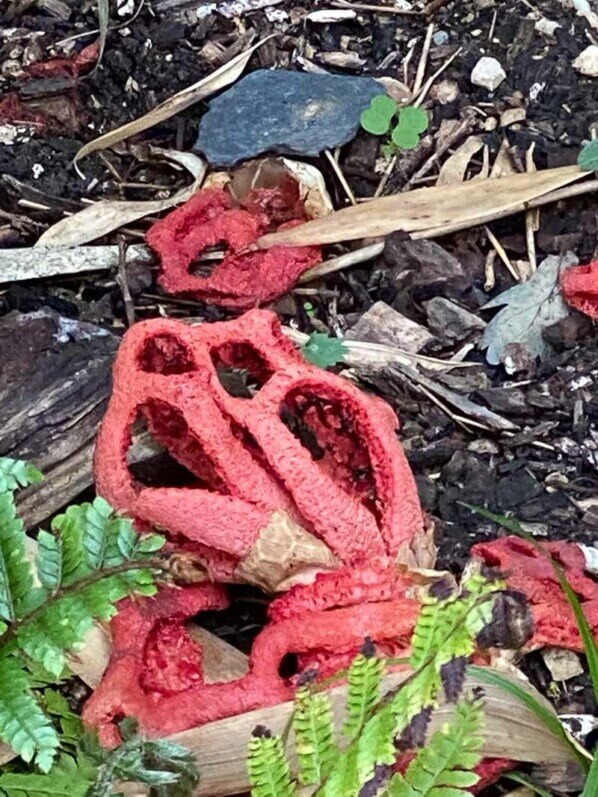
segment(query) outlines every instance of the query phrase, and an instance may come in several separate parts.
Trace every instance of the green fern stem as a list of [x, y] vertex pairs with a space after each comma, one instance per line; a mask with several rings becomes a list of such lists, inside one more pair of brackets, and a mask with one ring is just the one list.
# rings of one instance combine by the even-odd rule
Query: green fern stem
[[68, 585], [59, 588], [41, 605], [22, 617], [8, 624], [8, 628], [0, 637], [0, 644], [4, 649], [16, 640], [17, 635], [26, 625], [34, 623], [52, 606], [72, 594], [76, 594], [88, 587], [111, 578], [128, 572], [149, 570], [163, 572], [168, 571], [168, 559], [163, 556], [144, 560], [127, 561], [108, 569], [93, 571], [83, 578]]

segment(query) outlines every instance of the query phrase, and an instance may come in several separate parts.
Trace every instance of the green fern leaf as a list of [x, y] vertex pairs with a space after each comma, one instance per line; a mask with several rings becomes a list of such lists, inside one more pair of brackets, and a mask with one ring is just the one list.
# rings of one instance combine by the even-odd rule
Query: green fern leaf
[[60, 537], [45, 531], [40, 531], [37, 539], [38, 545], [37, 569], [39, 581], [50, 593], [54, 593], [60, 586], [62, 582], [62, 568], [63, 560], [62, 541]]
[[19, 488], [27, 487], [28, 485], [38, 483], [44, 479], [41, 472], [34, 466], [27, 462], [4, 457], [0, 457], [0, 493], [9, 492], [14, 492]]
[[9, 797], [16, 797], [20, 794], [30, 797], [42, 797], [46, 795], [50, 797], [85, 797], [92, 783], [82, 778], [78, 771], [73, 771], [58, 772], [56, 766], [50, 775], [7, 773], [0, 776], [0, 790]]
[[292, 723], [295, 734], [295, 747], [299, 761], [299, 782], [304, 785], [315, 785], [321, 782], [330, 770], [337, 752], [334, 736], [334, 727], [330, 700], [328, 696], [320, 693], [312, 694], [305, 687], [298, 690], [295, 696], [295, 706]]
[[0, 738], [12, 747], [15, 752], [27, 762], [34, 761], [42, 772], [48, 772], [53, 763], [59, 743], [58, 735], [54, 727], [32, 695], [28, 693], [29, 683], [28, 675], [16, 658], [7, 654], [0, 656]]
[[289, 763], [286, 757], [282, 740], [279, 736], [254, 735], [249, 743], [248, 770], [252, 797], [295, 797], [296, 789], [291, 777]]
[[357, 758], [358, 750], [356, 746], [352, 746], [344, 754], [340, 756], [332, 772], [321, 788], [316, 793], [317, 797], [356, 797], [361, 787], [358, 771], [358, 763]]
[[17, 515], [17, 511], [12, 492], [0, 493], [0, 619], [10, 622], [20, 617], [35, 606], [41, 596], [41, 591], [35, 588], [30, 564], [26, 557], [25, 541], [26, 537], [23, 522]]
[[354, 660], [349, 670], [348, 677], [349, 687], [347, 701], [347, 717], [343, 730], [344, 734], [353, 737], [357, 736], [361, 730], [365, 721], [380, 699], [380, 686], [385, 669], [384, 661], [376, 657], [369, 657], [359, 654]]
[[479, 776], [472, 771], [480, 761], [483, 738], [480, 734], [483, 722], [482, 707], [480, 701], [462, 701], [456, 708], [454, 717], [447, 727], [435, 733], [427, 747], [423, 748], [409, 766], [404, 775], [397, 773], [390, 780], [388, 793], [390, 797], [464, 797], [470, 793], [466, 791], [478, 782]]

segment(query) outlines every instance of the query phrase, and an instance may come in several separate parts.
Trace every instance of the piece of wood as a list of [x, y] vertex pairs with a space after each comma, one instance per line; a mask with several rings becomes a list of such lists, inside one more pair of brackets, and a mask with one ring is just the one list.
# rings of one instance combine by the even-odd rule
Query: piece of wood
[[[74, 248], [63, 248], [55, 246], [6, 249], [0, 249], [0, 284], [4, 283], [90, 272], [118, 267], [119, 257], [118, 246], [81, 246]], [[127, 248], [127, 265], [140, 262], [150, 264], [154, 263], [154, 257], [149, 247], [142, 245], [133, 245]]]
[[379, 301], [374, 303], [346, 333], [345, 338], [349, 340], [363, 341], [383, 344], [409, 352], [414, 353], [418, 352], [435, 338], [427, 328], [413, 321], [400, 313], [383, 301]]
[[[247, 745], [255, 726], [262, 725], [280, 735], [288, 726], [293, 709], [293, 702], [286, 702], [275, 706], [246, 713], [174, 735], [171, 740], [183, 745], [195, 754], [202, 779], [196, 792], [197, 797], [223, 797], [246, 791], [249, 787], [246, 764]], [[485, 698], [484, 755], [491, 757], [506, 757], [528, 763], [554, 765], [567, 771], [567, 778], [579, 768], [570, 748], [560, 739], [551, 734], [533, 712], [500, 688], [483, 684]], [[330, 690], [336, 727], [341, 727], [344, 718], [347, 687], [343, 685]], [[451, 717], [454, 707], [446, 704], [434, 713], [429, 734], [438, 729]], [[407, 676], [407, 672], [387, 674], [383, 683], [383, 693], [397, 687]], [[473, 678], [467, 677], [466, 690], [482, 685]], [[550, 704], [538, 693], [534, 692], [535, 698], [552, 711]], [[294, 749], [292, 731], [290, 737], [290, 752]], [[524, 682], [517, 681], [522, 688], [528, 688]]]
[[445, 226], [464, 223], [474, 227], [489, 214], [499, 214], [529, 202], [547, 193], [589, 176], [576, 165], [535, 172], [517, 174], [494, 180], [479, 180], [461, 184], [417, 189], [407, 193], [384, 197], [337, 211], [325, 218], [314, 220], [290, 229], [264, 235], [257, 242], [257, 247], [266, 248], [277, 245], [299, 246], [328, 244], [351, 240], [384, 236], [399, 230], [409, 233], [428, 231]]
[[37, 526], [65, 506], [92, 484], [92, 460], [95, 435], [106, 408], [111, 389], [111, 369], [119, 341], [117, 337], [96, 326], [61, 317], [53, 310], [43, 309], [29, 314], [11, 313], [0, 319], [0, 348], [3, 358], [0, 386], [0, 455], [33, 461], [44, 472], [44, 481], [19, 493], [17, 501], [27, 528]]

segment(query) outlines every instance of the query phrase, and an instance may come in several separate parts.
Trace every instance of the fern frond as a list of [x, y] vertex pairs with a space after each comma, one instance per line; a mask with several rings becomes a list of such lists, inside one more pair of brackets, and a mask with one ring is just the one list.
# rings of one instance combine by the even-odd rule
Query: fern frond
[[344, 734], [353, 737], [357, 736], [361, 730], [365, 721], [379, 701], [380, 697], [380, 687], [385, 669], [385, 664], [383, 660], [374, 656], [367, 657], [360, 653], [353, 661], [348, 674], [347, 718], [343, 730]]
[[363, 784], [375, 776], [376, 766], [393, 764], [396, 754], [394, 740], [422, 710], [435, 705], [442, 686], [443, 667], [458, 658], [467, 658], [475, 649], [475, 635], [491, 617], [494, 593], [502, 588], [502, 584], [489, 582], [476, 575], [464, 584], [460, 593], [441, 599], [430, 597], [423, 608], [413, 636], [413, 651], [410, 663], [414, 670], [413, 675], [389, 697], [387, 703], [365, 720], [360, 732], [336, 761], [328, 778], [319, 794], [323, 797], [355, 797]]
[[62, 583], [63, 573], [63, 556], [64, 558], [62, 539], [55, 535], [42, 530], [39, 532], [37, 540], [38, 544], [37, 569], [38, 578], [43, 587], [51, 594], [58, 590]]
[[92, 782], [82, 778], [77, 768], [73, 771], [64, 767], [63, 771], [59, 771], [59, 764], [53, 770], [51, 775], [40, 775], [33, 773], [22, 774], [18, 773], [8, 773], [0, 775], [0, 791], [8, 797], [86, 797]]
[[44, 479], [41, 472], [34, 466], [27, 462], [6, 457], [0, 457], [0, 493], [13, 492], [20, 488], [28, 487], [28, 485], [38, 483]]
[[154, 572], [145, 566], [145, 562], [163, 543], [163, 537], [152, 537], [142, 543], [129, 520], [118, 517], [103, 499], [70, 508], [53, 523], [53, 533], [40, 532], [36, 572], [41, 587], [35, 586], [34, 569], [26, 555], [26, 537], [23, 522], [18, 516], [13, 493], [16, 488], [40, 479], [38, 471], [22, 462], [0, 458], [0, 736], [27, 762], [34, 760], [43, 773], [51, 767], [58, 745], [58, 734], [31, 692], [39, 680], [38, 673], [56, 681], [65, 671], [67, 653], [77, 649], [96, 620], [108, 620], [115, 614], [117, 602], [132, 592], [150, 595], [155, 593]]
[[454, 718], [444, 729], [435, 733], [427, 746], [421, 750], [409, 766], [404, 775], [397, 773], [390, 780], [388, 793], [390, 797], [464, 797], [469, 794], [468, 790], [478, 782], [479, 776], [471, 770], [481, 761], [481, 750], [483, 743], [483, 738], [480, 734], [483, 722], [483, 713], [480, 701], [463, 701], [457, 705]]
[[358, 793], [360, 788], [357, 757], [358, 751], [357, 747], [353, 746], [343, 753], [339, 758], [330, 776], [316, 793], [316, 797], [339, 797], [340, 794], [344, 797], [355, 797]]
[[52, 765], [59, 743], [58, 734], [40, 706], [29, 691], [29, 678], [25, 669], [15, 657], [5, 654], [0, 656], [0, 736], [19, 755], [27, 762], [34, 761], [42, 772], [48, 772]]
[[0, 495], [0, 619], [9, 622], [14, 620], [23, 615], [38, 599], [40, 591], [35, 589], [30, 565], [26, 557], [24, 524], [18, 516], [15, 502], [12, 493], [3, 491]]
[[328, 695], [321, 693], [312, 693], [306, 688], [300, 688], [295, 695], [295, 705], [292, 722], [295, 738], [295, 747], [299, 762], [299, 780], [302, 785], [317, 785], [330, 772], [337, 750], [334, 738], [334, 728], [331, 703]]
[[291, 778], [289, 763], [286, 756], [281, 738], [277, 736], [261, 735], [254, 735], [249, 743], [248, 770], [252, 797], [295, 797], [296, 791], [295, 785]]

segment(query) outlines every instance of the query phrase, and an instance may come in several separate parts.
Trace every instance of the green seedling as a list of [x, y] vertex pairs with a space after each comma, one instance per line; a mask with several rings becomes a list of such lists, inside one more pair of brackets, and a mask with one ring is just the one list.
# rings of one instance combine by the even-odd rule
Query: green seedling
[[418, 146], [422, 134], [428, 129], [429, 121], [427, 113], [421, 109], [411, 106], [400, 108], [395, 101], [386, 95], [379, 95], [372, 100], [369, 108], [364, 111], [361, 116], [361, 125], [368, 132], [374, 135], [387, 135], [390, 131], [390, 141], [383, 146], [384, 155], [395, 154], [397, 150], [411, 150]]
[[397, 103], [387, 95], [378, 95], [371, 100], [370, 107], [361, 113], [361, 126], [368, 132], [374, 135], [384, 135], [388, 133], [390, 129], [391, 123], [398, 110]]

